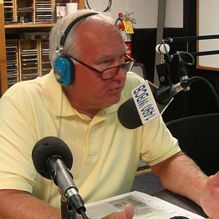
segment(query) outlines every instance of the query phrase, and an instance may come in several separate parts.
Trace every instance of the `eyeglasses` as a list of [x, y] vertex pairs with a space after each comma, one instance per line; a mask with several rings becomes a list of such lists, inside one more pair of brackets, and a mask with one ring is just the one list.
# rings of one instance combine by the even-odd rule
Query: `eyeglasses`
[[102, 71], [99, 70], [75, 58], [70, 56], [70, 58], [74, 60], [91, 70], [95, 72], [104, 80], [108, 80], [114, 78], [118, 73], [121, 68], [125, 73], [126, 73], [131, 70], [134, 64], [135, 60], [129, 56], [127, 55], [125, 56], [129, 59], [131, 60], [127, 61], [126, 62], [119, 65], [108, 68]]

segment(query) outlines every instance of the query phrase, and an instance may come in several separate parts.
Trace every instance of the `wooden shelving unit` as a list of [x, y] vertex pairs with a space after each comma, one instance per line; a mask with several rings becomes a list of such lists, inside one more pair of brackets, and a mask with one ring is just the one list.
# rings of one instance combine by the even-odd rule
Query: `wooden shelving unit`
[[[26, 40], [19, 37], [24, 33], [25, 36], [31, 33], [45, 31], [45, 33], [49, 33], [51, 27], [53, 27], [56, 21], [56, 6], [59, 5], [63, 6], [67, 3], [73, 2], [78, 3], [78, 8], [81, 9], [85, 7], [84, 0], [46, 0], [48, 1], [36, 0], [25, 1], [23, 0], [12, 0], [6, 1], [0, 0], [0, 49], [0, 96], [13, 84], [19, 81], [29, 79], [28, 72], [26, 76], [22, 75], [25, 71], [21, 69], [26, 66], [38, 71], [38, 75], [42, 75], [46, 73], [44, 67], [49, 71], [47, 57], [48, 49], [46, 48], [48, 44], [48, 39], [34, 39]], [[15, 35], [19, 35], [18, 39], [11, 40], [11, 36]], [[38, 65], [35, 66], [34, 62], [35, 58], [39, 59]], [[42, 10], [46, 10], [48, 18], [44, 16], [46, 13], [42, 13]], [[9, 59], [13, 55], [16, 59], [16, 64], [14, 60]], [[48, 6], [45, 6], [45, 2], [47, 2]], [[33, 60], [33, 63], [29, 62]], [[34, 71], [33, 78], [35, 75]]]
[[1, 93], [5, 91], [6, 90], [8, 86], [7, 85], [7, 76], [6, 59], [6, 52], [5, 47], [6, 49], [5, 42], [5, 37], [4, 20], [4, 8], [3, 1], [0, 0], [0, 37], [0, 46], [1, 50], [0, 51], [0, 83], [1, 81], [0, 85]]
[[16, 29], [14, 28], [18, 29], [21, 28], [19, 29], [24, 28], [40, 28], [47, 27], [51, 27], [55, 24], [53, 23], [44, 24], [40, 23], [42, 24], [38, 23], [33, 23], [29, 24], [8, 24], [4, 25], [4, 28], [7, 29]]

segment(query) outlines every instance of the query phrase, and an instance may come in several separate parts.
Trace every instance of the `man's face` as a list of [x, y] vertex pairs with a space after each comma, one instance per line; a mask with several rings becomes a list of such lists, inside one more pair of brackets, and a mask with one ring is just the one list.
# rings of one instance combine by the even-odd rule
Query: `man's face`
[[[120, 98], [122, 90], [125, 84], [126, 74], [122, 68], [114, 68], [110, 70], [107, 70], [109, 74], [111, 73], [115, 73], [114, 77], [110, 79], [103, 79], [101, 74], [89, 68], [78, 62], [74, 61], [75, 65], [75, 82], [69, 88], [73, 102], [73, 106], [76, 105], [81, 105], [89, 107], [95, 109], [99, 109], [110, 106], [118, 102]], [[83, 29], [78, 28], [78, 34], [82, 36], [79, 41], [80, 43], [80, 57], [74, 57], [74, 54], [71, 54], [71, 56], [102, 72], [107, 69], [116, 66], [121, 65], [124, 61], [125, 50], [125, 46], [122, 40], [120, 33], [113, 28], [102, 27], [97, 23], [95, 27], [91, 29], [89, 28], [84, 28], [85, 24], [82, 25]], [[87, 34], [84, 32], [91, 31], [91, 33]]]

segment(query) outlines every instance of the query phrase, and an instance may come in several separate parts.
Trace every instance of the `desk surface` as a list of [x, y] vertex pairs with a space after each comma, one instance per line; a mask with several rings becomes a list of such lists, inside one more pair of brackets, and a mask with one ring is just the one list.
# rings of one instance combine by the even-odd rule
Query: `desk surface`
[[173, 193], [163, 189], [163, 188], [157, 177], [152, 173], [150, 173], [140, 176], [136, 176], [135, 180], [133, 184], [132, 191], [138, 191], [146, 193], [155, 196], [171, 203], [187, 210], [191, 212], [195, 213], [204, 217], [208, 217], [206, 215], [200, 207], [196, 204], [190, 200], [188, 199]]

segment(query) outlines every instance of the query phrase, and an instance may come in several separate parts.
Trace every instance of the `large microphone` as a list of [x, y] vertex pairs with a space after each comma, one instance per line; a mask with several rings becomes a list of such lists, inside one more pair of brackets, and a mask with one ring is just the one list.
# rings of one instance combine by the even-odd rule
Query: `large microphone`
[[162, 104], [164, 105], [169, 103], [173, 97], [182, 91], [183, 91], [190, 86], [191, 82], [191, 78], [189, 78], [187, 79], [181, 80], [181, 81], [175, 84], [171, 84], [168, 86], [162, 86], [153, 93], [155, 99], [157, 103]]
[[[171, 99], [180, 92], [187, 86], [188, 86], [193, 82], [193, 78], [189, 78], [191, 79], [184, 80], [179, 82], [179, 83], [167, 86], [163, 86], [162, 89], [160, 88], [154, 91], [152, 96], [148, 91], [148, 95], [145, 95], [145, 91], [143, 94], [143, 90], [145, 89], [145, 82], [133, 90], [132, 93], [135, 93], [135, 95], [131, 95], [134, 97], [129, 99], [121, 105], [120, 106], [117, 113], [118, 118], [121, 124], [125, 127], [129, 129], [134, 129], [139, 127], [151, 120], [157, 118], [158, 114], [155, 109], [156, 107], [154, 103], [150, 99], [154, 98], [157, 103], [161, 104], [165, 104], [170, 103]], [[168, 106], [167, 104], [166, 107]]]
[[70, 150], [66, 144], [60, 139], [52, 136], [48, 136], [38, 141], [35, 145], [32, 152], [32, 157], [34, 165], [37, 171], [44, 177], [49, 179], [53, 179], [54, 183], [60, 188], [65, 196], [68, 200], [69, 205], [79, 213], [79, 214], [83, 215], [86, 210], [84, 206], [83, 200], [79, 194], [78, 190], [73, 181], [73, 177], [69, 170], [72, 166], [73, 162], [73, 158]]
[[132, 91], [132, 98], [128, 100], [119, 107], [118, 112], [118, 118], [120, 122], [123, 126], [127, 128], [132, 129], [136, 128], [160, 116], [160, 113], [157, 105], [154, 99], [151, 87], [151, 83], [148, 82], [150, 81], [145, 80], [145, 81], [134, 89]]
[[130, 98], [119, 107], [117, 114], [119, 120], [122, 125], [128, 129], [134, 129], [139, 127], [143, 125], [139, 114], [134, 101], [133, 98]]

